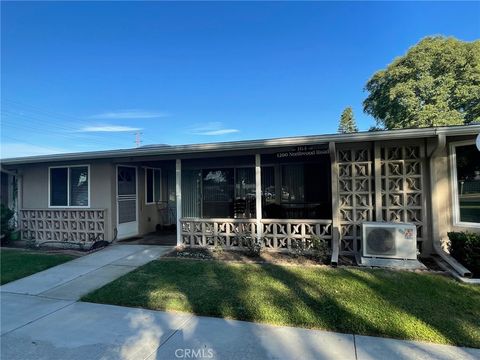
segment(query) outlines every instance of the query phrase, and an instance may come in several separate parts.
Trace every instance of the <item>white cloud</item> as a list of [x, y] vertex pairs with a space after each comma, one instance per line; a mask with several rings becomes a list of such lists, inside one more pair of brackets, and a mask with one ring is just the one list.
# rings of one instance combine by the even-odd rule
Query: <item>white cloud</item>
[[232, 128], [224, 128], [223, 124], [220, 122], [209, 122], [202, 126], [191, 129], [191, 133], [195, 134], [196, 135], [209, 135], [207, 136], [224, 135], [229, 134], [236, 133], [240, 132], [240, 130]]
[[136, 131], [143, 130], [140, 128], [126, 126], [114, 125], [100, 125], [98, 126], [87, 126], [80, 129], [79, 132], [123, 132]]
[[203, 133], [197, 133], [200, 135], [223, 135], [225, 134], [236, 133], [240, 131], [237, 129], [219, 129], [221, 130], [216, 130], [201, 132]]
[[0, 150], [0, 158], [7, 158], [29, 156], [42, 155], [51, 154], [71, 152], [71, 150], [60, 148], [52, 147], [22, 143], [11, 142], [11, 143], [2, 142]]
[[148, 111], [142, 110], [132, 109], [130, 110], [123, 110], [101, 113], [90, 116], [90, 118], [99, 119], [146, 119], [167, 117], [169, 115], [166, 113], [154, 111]]

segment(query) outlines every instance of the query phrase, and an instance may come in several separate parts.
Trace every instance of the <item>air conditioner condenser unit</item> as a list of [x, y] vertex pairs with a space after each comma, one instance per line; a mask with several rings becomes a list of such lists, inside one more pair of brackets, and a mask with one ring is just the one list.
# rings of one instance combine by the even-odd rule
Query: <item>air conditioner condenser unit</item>
[[373, 257], [405, 259], [417, 259], [417, 245], [416, 226], [412, 224], [402, 223], [366, 222], [362, 224], [362, 253], [364, 257]]
[[364, 222], [362, 225], [362, 255], [358, 262], [360, 265], [367, 266], [391, 267], [409, 269], [423, 269], [426, 267], [417, 260], [417, 234], [415, 224], [405, 223], [377, 222]]

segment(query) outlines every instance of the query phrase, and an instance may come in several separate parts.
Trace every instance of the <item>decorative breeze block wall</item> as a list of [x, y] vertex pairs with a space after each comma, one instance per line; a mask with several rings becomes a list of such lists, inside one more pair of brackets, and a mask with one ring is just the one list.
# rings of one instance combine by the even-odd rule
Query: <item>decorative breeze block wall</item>
[[338, 179], [339, 213], [340, 239], [340, 252], [343, 254], [353, 254], [361, 251], [361, 223], [367, 221], [373, 221], [374, 199], [374, 192], [373, 185], [374, 177], [372, 171], [373, 171], [372, 152], [370, 148], [354, 148], [350, 149], [337, 149], [338, 169], [339, 174]]
[[105, 240], [105, 210], [101, 209], [37, 209], [33, 210], [20, 210], [21, 216], [21, 234], [23, 240], [34, 240], [39, 243], [52, 241], [59, 242], [89, 242], [101, 240]]
[[[220, 246], [230, 249], [242, 249], [241, 237], [247, 235], [257, 235], [257, 229], [256, 219], [191, 219], [185, 218], [181, 220], [181, 237], [183, 245], [193, 247], [205, 247]], [[262, 219], [261, 222], [263, 236], [266, 250], [281, 251], [291, 251], [297, 241], [304, 241], [308, 249], [311, 245], [311, 237], [317, 236], [328, 241], [331, 247], [331, 220], [280, 220]]]
[[191, 219], [185, 218], [181, 220], [181, 234], [182, 244], [191, 247], [205, 247], [222, 246], [230, 249], [241, 248], [240, 239], [241, 235], [256, 234], [256, 219]]
[[312, 246], [311, 242], [311, 238], [315, 236], [328, 241], [329, 248], [331, 248], [332, 228], [332, 224], [331, 220], [276, 220], [262, 219], [261, 221], [263, 228], [263, 236], [265, 240], [265, 248], [280, 251], [291, 251], [299, 241], [305, 242], [306, 248], [308, 249]]
[[382, 146], [380, 154], [381, 154], [381, 217], [383, 221], [394, 222], [407, 222], [415, 224], [417, 228], [417, 240], [420, 241], [424, 240], [426, 229], [425, 224], [426, 212], [424, 200], [424, 188], [423, 184], [424, 164], [425, 159], [423, 146]]
[[369, 143], [361, 147], [341, 148], [337, 149], [338, 173], [339, 220], [340, 226], [340, 253], [345, 254], [354, 254], [361, 251], [361, 222], [368, 221], [405, 222], [416, 224], [417, 229], [417, 239], [420, 244], [427, 236], [424, 176], [425, 172], [425, 149], [424, 145], [378, 143], [374, 144]]

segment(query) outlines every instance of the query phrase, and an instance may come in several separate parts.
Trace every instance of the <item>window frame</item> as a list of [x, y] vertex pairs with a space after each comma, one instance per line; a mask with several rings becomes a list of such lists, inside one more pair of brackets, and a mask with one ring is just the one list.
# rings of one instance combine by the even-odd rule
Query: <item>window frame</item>
[[[70, 165], [48, 166], [48, 208], [59, 209], [65, 208], [78, 209], [85, 209], [91, 207], [91, 175], [90, 164], [83, 164], [79, 165]], [[73, 205], [69, 205], [70, 201], [71, 193], [70, 195], [71, 188], [70, 190], [71, 175], [70, 168], [75, 168], [78, 167], [87, 167], [88, 177], [87, 181], [88, 191], [88, 205], [84, 206]], [[51, 169], [57, 169], [59, 168], [67, 168], [67, 205], [51, 205]]]
[[[149, 167], [144, 167], [144, 194], [145, 200], [144, 198], [145, 205], [155, 205], [157, 202], [155, 199], [156, 198], [155, 183], [155, 171], [159, 171], [159, 188], [158, 188], [160, 193], [158, 202], [160, 202], [161, 202], [163, 198], [162, 195], [162, 173], [161, 168]], [[147, 182], [147, 170], [151, 169], [152, 171], [153, 180], [152, 178], [153, 194], [153, 200], [152, 202], [148, 202], [147, 191], [148, 191]]]
[[475, 140], [466, 140], [464, 141], [459, 141], [453, 142], [449, 144], [450, 156], [451, 177], [452, 205], [452, 211], [453, 225], [455, 226], [469, 228], [480, 228], [480, 223], [469, 222], [465, 222], [461, 221], [460, 216], [460, 206], [458, 192], [457, 162], [456, 161], [456, 148], [462, 146], [475, 145]]

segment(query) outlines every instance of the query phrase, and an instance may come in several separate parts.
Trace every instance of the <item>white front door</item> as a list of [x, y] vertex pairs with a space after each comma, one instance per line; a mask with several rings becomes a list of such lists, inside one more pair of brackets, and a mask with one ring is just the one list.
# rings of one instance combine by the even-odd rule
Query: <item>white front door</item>
[[132, 166], [122, 166], [118, 165], [117, 170], [117, 238], [122, 239], [138, 235], [138, 217], [137, 180], [137, 168]]

